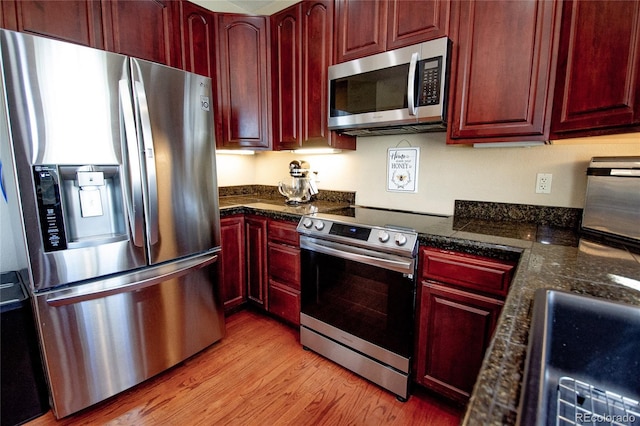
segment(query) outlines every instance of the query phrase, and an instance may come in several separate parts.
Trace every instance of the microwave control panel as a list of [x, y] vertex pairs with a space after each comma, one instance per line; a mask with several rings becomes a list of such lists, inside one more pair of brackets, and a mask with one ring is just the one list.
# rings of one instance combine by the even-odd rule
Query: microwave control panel
[[440, 90], [442, 78], [442, 64], [443, 60], [442, 56], [419, 61], [419, 72], [420, 90], [418, 93], [418, 99], [417, 106], [423, 106], [436, 105], [440, 103], [440, 99], [441, 95]]

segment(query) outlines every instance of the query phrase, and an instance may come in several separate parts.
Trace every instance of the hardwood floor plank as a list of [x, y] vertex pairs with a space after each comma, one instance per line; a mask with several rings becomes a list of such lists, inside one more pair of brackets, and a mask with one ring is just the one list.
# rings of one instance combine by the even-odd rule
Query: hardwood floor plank
[[227, 332], [224, 339], [175, 367], [141, 384], [110, 399], [57, 422], [51, 412], [29, 423], [30, 426], [75, 425], [276, 425], [413, 425], [449, 426], [458, 424], [462, 414], [460, 410], [443, 402], [418, 388], [406, 403], [398, 402], [394, 395], [315, 353], [302, 349], [297, 331], [270, 318], [251, 311], [241, 311], [227, 318]]

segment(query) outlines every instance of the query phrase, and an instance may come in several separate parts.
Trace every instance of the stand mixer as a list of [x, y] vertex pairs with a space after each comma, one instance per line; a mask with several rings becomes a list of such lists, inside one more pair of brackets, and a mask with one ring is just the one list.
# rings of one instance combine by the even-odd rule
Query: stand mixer
[[295, 204], [306, 203], [311, 201], [312, 196], [317, 194], [318, 190], [314, 180], [308, 177], [310, 165], [307, 162], [294, 160], [289, 165], [289, 173], [290, 177], [285, 178], [279, 182], [278, 189], [281, 194], [286, 197], [286, 204]]

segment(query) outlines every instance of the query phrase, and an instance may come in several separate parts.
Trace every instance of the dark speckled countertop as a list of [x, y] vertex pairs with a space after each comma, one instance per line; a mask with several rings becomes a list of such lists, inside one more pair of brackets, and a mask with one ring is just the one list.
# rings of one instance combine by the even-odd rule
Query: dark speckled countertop
[[[580, 213], [574, 209], [532, 209], [530, 205], [518, 208], [508, 205], [456, 201], [455, 217], [430, 218], [425, 226], [417, 226], [420, 244], [506, 259], [520, 259], [493, 338], [488, 349], [473, 392], [462, 421], [462, 425], [513, 425], [516, 421], [526, 355], [533, 297], [536, 288], [550, 288], [564, 290], [640, 306], [640, 255], [621, 248], [613, 248], [580, 238], [573, 230]], [[298, 221], [301, 215], [315, 212], [330, 213], [352, 203], [347, 200], [322, 201], [300, 206], [286, 206], [281, 199], [246, 196], [242, 197], [220, 197], [221, 216], [237, 213], [253, 213], [290, 221]]]

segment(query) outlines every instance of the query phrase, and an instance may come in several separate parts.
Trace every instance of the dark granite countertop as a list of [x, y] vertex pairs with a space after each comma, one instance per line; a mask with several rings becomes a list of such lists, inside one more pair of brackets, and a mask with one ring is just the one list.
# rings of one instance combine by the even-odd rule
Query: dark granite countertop
[[[552, 222], [534, 221], [522, 216], [514, 220], [479, 217], [459, 217], [456, 212], [456, 217], [443, 217], [438, 220], [431, 218], [425, 226], [416, 225], [420, 244], [453, 250], [511, 260], [520, 260], [493, 338], [488, 349], [472, 395], [462, 422], [463, 425], [510, 425], [516, 422], [531, 316], [531, 307], [535, 290], [539, 288], [560, 289], [640, 306], [640, 255], [622, 249], [609, 247], [580, 238], [575, 231]], [[349, 203], [326, 201], [299, 206], [286, 206], [282, 200], [250, 197], [221, 197], [221, 216], [237, 213], [252, 213], [296, 222], [302, 215], [314, 212], [327, 213], [342, 208]]]

